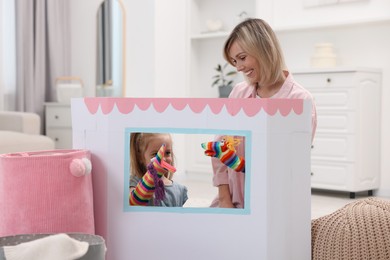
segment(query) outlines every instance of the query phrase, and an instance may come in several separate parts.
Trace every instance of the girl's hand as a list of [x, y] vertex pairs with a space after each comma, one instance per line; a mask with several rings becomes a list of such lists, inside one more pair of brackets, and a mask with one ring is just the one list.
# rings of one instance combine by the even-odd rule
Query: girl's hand
[[136, 187], [130, 190], [129, 199], [129, 205], [142, 205], [147, 206], [154, 194], [155, 200], [154, 199], [155, 205], [159, 205], [158, 203], [165, 198], [165, 190], [163, 181], [160, 179], [169, 171], [173, 173], [177, 170], [164, 160], [165, 150], [165, 143], [160, 148], [155, 157], [152, 158], [150, 162], [147, 166], [147, 171], [142, 178], [138, 183]]
[[176, 170], [177, 169], [173, 166], [169, 164], [164, 160], [165, 150], [165, 144], [163, 144], [160, 148], [155, 157], [152, 158], [150, 163], [148, 164], [154, 167], [160, 177], [169, 171], [169, 172], [174, 173]]

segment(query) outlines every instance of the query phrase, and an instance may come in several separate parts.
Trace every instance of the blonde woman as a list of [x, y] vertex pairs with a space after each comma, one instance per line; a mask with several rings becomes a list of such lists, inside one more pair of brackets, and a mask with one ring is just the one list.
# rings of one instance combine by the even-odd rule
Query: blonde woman
[[[312, 101], [312, 139], [314, 138], [317, 122], [316, 108], [312, 95], [294, 80], [292, 75], [286, 68], [282, 51], [276, 36], [272, 29], [264, 20], [250, 18], [245, 20], [236, 26], [228, 37], [224, 45], [223, 54], [226, 61], [236, 68], [238, 72], [243, 74], [245, 81], [237, 84], [230, 93], [229, 98], [276, 98], [307, 99]], [[211, 206], [229, 208], [244, 208], [244, 192], [245, 174], [242, 172], [238, 172], [222, 163], [220, 159], [213, 157], [212, 162], [214, 174], [213, 181], [214, 186], [218, 186], [218, 196], [213, 202]], [[245, 140], [242, 140], [236, 149], [237, 156], [244, 158], [245, 144]], [[215, 141], [221, 141], [221, 137]]]

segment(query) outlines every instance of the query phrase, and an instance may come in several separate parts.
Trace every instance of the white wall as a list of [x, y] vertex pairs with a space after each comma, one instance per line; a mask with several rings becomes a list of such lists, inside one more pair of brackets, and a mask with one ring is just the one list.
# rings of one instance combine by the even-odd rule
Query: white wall
[[[136, 97], [147, 97], [154, 96], [154, 75], [155, 69], [154, 30], [154, 1], [127, 1], [123, 1], [126, 11], [126, 61], [126, 95]], [[93, 0], [85, 1], [71, 0], [71, 6], [72, 21], [71, 28], [72, 54], [71, 61], [72, 67], [71, 71], [74, 76], [80, 76], [84, 81], [86, 96], [95, 96], [96, 77], [97, 29], [97, 14], [99, 6], [103, 0]]]
[[140, 0], [130, 1], [126, 0], [122, 0], [125, 4], [127, 15], [127, 32], [126, 39], [127, 43], [126, 56], [126, 66], [127, 96], [136, 97], [149, 97], [154, 96], [155, 88], [155, 65], [155, 16], [154, 12], [155, 0], [149, 0], [148, 1]]
[[186, 10], [186, 1], [180, 0], [155, 1], [155, 44], [155, 58], [155, 82], [156, 86], [155, 93], [155, 97], [186, 97], [187, 95], [186, 79], [187, 73], [187, 51], [186, 38], [187, 34], [186, 13], [185, 11], [181, 12], [176, 10]]
[[72, 54], [71, 59], [71, 71], [72, 75], [81, 77], [84, 83], [85, 93], [86, 96], [95, 96], [96, 69], [97, 35], [97, 13], [98, 7], [102, 0], [95, 0], [85, 1], [71, 0], [70, 4], [72, 17], [71, 22], [71, 50]]
[[0, 3], [0, 110], [15, 110], [15, 104], [14, 100], [16, 81], [16, 61], [15, 57], [16, 53], [15, 34], [15, 20], [14, 11], [15, 5], [14, 1], [10, 0], [2, 0]]
[[[4, 110], [4, 99], [3, 95], [4, 91], [3, 92], [4, 85], [3, 74], [3, 64], [4, 60], [3, 55], [3, 38], [4, 40], [3, 24], [5, 24], [3, 20], [4, 19], [1, 19], [0, 26], [0, 111]], [[5, 17], [3, 15], [4, 11], [3, 2], [0, 2], [0, 14], [1, 18]]]
[[[287, 1], [281, 0], [273, 0], [273, 22], [272, 24], [274, 28], [284, 29], [293, 28], [303, 28], [328, 25], [336, 25], [351, 23], [374, 21], [389, 19], [390, 15], [389, 8], [390, 8], [390, 4], [388, 0], [340, 0], [334, 1], [312, 0], [291, 0]], [[336, 3], [310, 7], [308, 7], [304, 4], [309, 2], [326, 3]], [[263, 1], [270, 1], [268, 0], [260, 0]]]

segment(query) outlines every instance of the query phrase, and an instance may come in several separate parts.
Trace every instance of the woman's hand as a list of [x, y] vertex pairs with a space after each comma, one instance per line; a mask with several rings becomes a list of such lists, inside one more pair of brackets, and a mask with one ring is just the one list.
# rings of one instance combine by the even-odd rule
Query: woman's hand
[[237, 155], [234, 150], [229, 149], [228, 144], [228, 142], [222, 141], [215, 141], [217, 142], [212, 142], [202, 143], [201, 145], [204, 150], [205, 148], [205, 155], [218, 158], [219, 160], [230, 168], [237, 172], [245, 172], [245, 162], [244, 158], [237, 156]]

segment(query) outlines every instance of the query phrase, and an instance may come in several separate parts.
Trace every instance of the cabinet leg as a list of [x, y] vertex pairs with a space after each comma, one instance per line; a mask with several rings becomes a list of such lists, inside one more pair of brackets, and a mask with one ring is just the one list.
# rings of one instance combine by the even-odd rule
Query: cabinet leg
[[354, 199], [355, 197], [355, 192], [350, 192], [350, 199]]
[[368, 190], [368, 196], [373, 196], [373, 190]]

